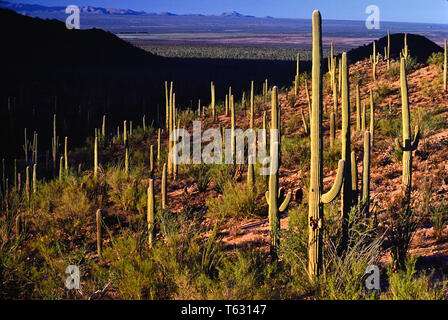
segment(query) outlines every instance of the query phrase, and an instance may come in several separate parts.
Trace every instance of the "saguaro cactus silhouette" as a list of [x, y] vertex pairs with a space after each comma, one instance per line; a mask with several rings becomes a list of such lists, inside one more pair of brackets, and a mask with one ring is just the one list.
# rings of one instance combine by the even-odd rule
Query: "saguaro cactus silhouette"
[[324, 214], [323, 209], [323, 204], [328, 203], [335, 199], [341, 189], [343, 177], [344, 164], [344, 160], [340, 160], [338, 164], [338, 171], [335, 182], [328, 193], [322, 195], [323, 187], [323, 146], [322, 123], [322, 77], [321, 70], [322, 48], [321, 15], [319, 11], [315, 10], [312, 17], [313, 38], [312, 53], [312, 98], [311, 137], [311, 163], [309, 193], [309, 236], [308, 251], [309, 255], [308, 264], [308, 272], [311, 279], [319, 275], [322, 265], [322, 245], [323, 235], [322, 231]]
[[402, 57], [400, 67], [401, 90], [402, 104], [402, 119], [403, 141], [402, 145], [397, 137], [395, 141], [397, 149], [403, 152], [402, 166], [403, 168], [402, 184], [404, 193], [408, 204], [410, 200], [412, 179], [412, 151], [416, 150], [418, 146], [420, 135], [420, 131], [418, 126], [416, 126], [414, 138], [411, 142], [410, 115], [406, 70], [405, 64], [406, 62], [405, 58]]

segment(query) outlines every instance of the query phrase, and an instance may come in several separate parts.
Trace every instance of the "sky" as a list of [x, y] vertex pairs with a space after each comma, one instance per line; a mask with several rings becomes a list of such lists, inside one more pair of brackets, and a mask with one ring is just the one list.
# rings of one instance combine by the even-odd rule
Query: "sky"
[[365, 11], [368, 5], [377, 5], [380, 10], [380, 20], [385, 21], [408, 22], [439, 23], [448, 24], [448, 0], [326, 0], [196, 0], [74, 0], [7, 0], [11, 2], [18, 3], [39, 4], [47, 6], [66, 6], [72, 4], [80, 6], [91, 5], [89, 6], [116, 8], [150, 12], [162, 12], [166, 11], [178, 14], [184, 14], [188, 13], [215, 14], [234, 10], [243, 14], [252, 15], [259, 17], [270, 16], [278, 18], [311, 18], [311, 14], [314, 9], [320, 10], [323, 18], [327, 19], [350, 20], [365, 20], [368, 15]]

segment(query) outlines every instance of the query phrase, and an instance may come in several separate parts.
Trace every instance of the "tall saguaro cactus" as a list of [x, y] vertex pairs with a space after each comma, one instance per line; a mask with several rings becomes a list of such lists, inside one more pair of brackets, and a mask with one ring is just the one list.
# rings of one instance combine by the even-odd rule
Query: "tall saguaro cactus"
[[299, 68], [300, 56], [301, 55], [297, 54], [297, 58], [296, 73], [294, 83], [294, 95], [298, 95], [299, 81], [299, 73], [300, 69]]
[[402, 57], [405, 59], [409, 58], [408, 57], [409, 52], [408, 54], [407, 36], [407, 33], [405, 33], [404, 38], [404, 48], [402, 50]]
[[359, 84], [357, 84], [356, 87], [356, 131], [360, 131], [361, 127], [361, 118], [360, 101], [360, 93]]
[[411, 142], [410, 115], [406, 70], [405, 64], [406, 62], [405, 58], [402, 57], [400, 67], [401, 92], [402, 102], [402, 119], [403, 141], [402, 145], [397, 137], [395, 141], [396, 146], [403, 154], [402, 164], [403, 170], [402, 182], [404, 194], [409, 205], [411, 192], [412, 172], [412, 151], [416, 150], [418, 146], [420, 136], [419, 127], [416, 125], [414, 138]]
[[250, 102], [250, 128], [253, 129], [254, 127], [254, 116], [255, 118], [254, 111], [254, 83], [255, 82], [251, 81]]
[[217, 120], [216, 119], [215, 104], [215, 87], [213, 82], [211, 82], [211, 109], [213, 121]]
[[447, 40], [445, 40], [444, 43], [444, 66], [443, 77], [444, 87], [445, 93], [448, 89], [447, 88], [447, 67], [448, 61], [447, 63], [448, 58], [447, 47]]
[[370, 89], [370, 127], [371, 143], [371, 147], [375, 146], [374, 145], [374, 130], [375, 122], [374, 105], [374, 101], [372, 89]]
[[[279, 177], [278, 172], [280, 160], [279, 158], [280, 148], [279, 125], [280, 120], [279, 117], [278, 94], [276, 85], [271, 89], [271, 123], [270, 146], [270, 164], [269, 187], [268, 191], [266, 193], [266, 197], [269, 207], [270, 241], [271, 246], [270, 248], [273, 259], [277, 259], [277, 250], [280, 243], [280, 223], [279, 214], [285, 211], [288, 206], [292, 196], [290, 191], [282, 202], [281, 201], [281, 193], [279, 187]], [[281, 203], [279, 207], [279, 202]]]
[[371, 56], [371, 60], [370, 58], [372, 65], [372, 75], [373, 81], [376, 81], [376, 66], [378, 65], [379, 61], [379, 53], [376, 53], [376, 43], [377, 42], [373, 41], [373, 53]]
[[167, 196], [167, 178], [166, 167], [166, 163], [163, 164], [161, 183], [161, 206], [162, 210], [165, 210], [166, 208]]
[[323, 221], [324, 217], [323, 204], [328, 203], [334, 200], [338, 194], [342, 185], [344, 165], [344, 160], [340, 160], [338, 164], [338, 171], [336, 179], [332, 187], [328, 193], [322, 194], [323, 190], [323, 146], [322, 123], [322, 113], [323, 109], [322, 100], [322, 75], [321, 70], [322, 48], [321, 15], [319, 11], [314, 10], [312, 20], [313, 35], [312, 56], [312, 106], [311, 129], [311, 160], [309, 194], [309, 233], [308, 252], [309, 256], [308, 263], [308, 271], [309, 275], [312, 279], [319, 275], [322, 265], [322, 259]]
[[154, 244], [155, 236], [155, 202], [154, 187], [154, 183], [153, 179], [149, 179], [148, 195], [147, 206], [147, 212], [148, 234], [149, 232], [148, 238], [148, 242], [150, 248]]
[[102, 213], [101, 209], [98, 209], [96, 212], [96, 220], [97, 238], [97, 253], [99, 258], [101, 258], [102, 254], [102, 242], [103, 244], [102, 237]]
[[387, 47], [385, 53], [385, 58], [387, 61], [387, 67], [389, 71], [390, 67], [390, 30], [388, 30]]
[[349, 80], [349, 75], [346, 51], [342, 55], [342, 64], [341, 68], [342, 76], [342, 110], [341, 153], [342, 159], [345, 163], [344, 168], [344, 176], [342, 190], [342, 236], [340, 248], [343, 252], [346, 248], [348, 239], [348, 222], [349, 216], [353, 203], [352, 175], [351, 166], [351, 139], [350, 116], [350, 103]]
[[98, 172], [98, 139], [99, 138], [95, 137], [94, 146], [94, 178], [97, 178]]
[[362, 202], [367, 215], [368, 215], [369, 211], [370, 193], [370, 150], [371, 144], [370, 146], [371, 139], [369, 131], [364, 131], [364, 147], [362, 179]]

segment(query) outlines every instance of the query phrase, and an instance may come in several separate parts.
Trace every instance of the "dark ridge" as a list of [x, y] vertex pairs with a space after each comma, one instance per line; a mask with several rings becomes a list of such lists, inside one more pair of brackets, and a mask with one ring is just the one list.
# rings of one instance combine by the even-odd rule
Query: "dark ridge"
[[[429, 57], [434, 52], [440, 52], [444, 50], [432, 41], [423, 36], [414, 34], [407, 34], [407, 42], [409, 55], [416, 58], [418, 62], [425, 63]], [[369, 58], [373, 51], [373, 42], [368, 44], [351, 50], [347, 53], [347, 57], [351, 63], [353, 63]], [[390, 57], [395, 58], [399, 57], [401, 51], [404, 47], [404, 41], [405, 33], [390, 34]], [[376, 40], [376, 50], [382, 55], [384, 55], [384, 49], [387, 45], [387, 36], [386, 36]]]

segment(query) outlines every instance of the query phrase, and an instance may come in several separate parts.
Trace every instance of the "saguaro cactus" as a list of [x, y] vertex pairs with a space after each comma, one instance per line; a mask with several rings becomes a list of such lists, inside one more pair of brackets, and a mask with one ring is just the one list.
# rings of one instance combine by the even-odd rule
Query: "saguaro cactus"
[[153, 145], [151, 145], [150, 148], [150, 175], [152, 175], [154, 170], [154, 160]]
[[161, 153], [161, 128], [159, 128], [158, 131], [157, 149], [157, 160], [159, 166], [159, 164]]
[[311, 162], [310, 175], [309, 198], [309, 239], [308, 248], [309, 252], [308, 267], [308, 272], [311, 279], [319, 275], [322, 265], [322, 245], [323, 235], [322, 231], [324, 214], [323, 209], [323, 204], [328, 203], [334, 200], [338, 194], [342, 185], [344, 165], [344, 160], [340, 160], [338, 164], [338, 171], [335, 182], [328, 193], [322, 195], [323, 187], [323, 146], [322, 123], [322, 77], [321, 70], [322, 48], [321, 19], [321, 15], [319, 11], [315, 10], [312, 17], [313, 35], [312, 58], [312, 97], [311, 137]]
[[64, 152], [64, 158], [65, 162], [64, 167], [66, 174], [68, 173], [68, 137], [65, 137]]
[[351, 168], [352, 174], [351, 172], [352, 180], [353, 200], [353, 204], [354, 206], [357, 205], [358, 201], [358, 174], [357, 167], [356, 156], [354, 151], [352, 151], [351, 154]]
[[297, 58], [296, 73], [294, 83], [294, 95], [298, 95], [299, 81], [299, 73], [300, 69], [299, 68], [300, 56], [301, 55], [297, 54]]
[[356, 87], [356, 131], [360, 131], [361, 127], [361, 118], [360, 97], [360, 93], [359, 84], [357, 84]]
[[370, 127], [371, 143], [371, 147], [375, 146], [374, 145], [374, 130], [375, 122], [374, 105], [374, 101], [372, 89], [370, 89]]
[[333, 112], [331, 112], [330, 117], [330, 146], [332, 147], [334, 146], [335, 134], [335, 113]]
[[98, 172], [98, 139], [99, 138], [95, 137], [94, 148], [94, 178], [97, 178]]
[[106, 135], [106, 117], [107, 116], [103, 115], [102, 126], [102, 138], [104, 139]]
[[395, 140], [396, 146], [403, 154], [402, 165], [403, 169], [402, 184], [404, 193], [408, 203], [410, 200], [412, 176], [412, 151], [416, 150], [418, 146], [420, 135], [420, 131], [418, 126], [416, 126], [414, 138], [411, 142], [410, 117], [410, 113], [408, 95], [408, 91], [406, 74], [405, 59], [402, 57], [400, 67], [401, 90], [402, 104], [402, 116], [403, 144], [401, 144], [398, 138]]
[[34, 195], [37, 191], [37, 164], [34, 164], [33, 167], [33, 193]]
[[235, 114], [234, 97], [232, 94], [230, 97], [230, 101], [231, 119], [231, 149], [232, 159], [234, 158], [236, 154], [236, 150], [235, 129]]
[[407, 33], [405, 33], [404, 38], [404, 49], [403, 47], [401, 54], [402, 52], [402, 56], [405, 60], [406, 59], [408, 58], [408, 54], [407, 37]]
[[212, 81], [211, 84], [211, 109], [213, 121], [217, 120], [216, 119], [215, 104], [215, 87]]
[[163, 164], [161, 183], [161, 204], [162, 210], [165, 210], [166, 208], [167, 196], [167, 180], [166, 163]]
[[447, 40], [445, 40], [444, 43], [444, 71], [443, 75], [444, 87], [445, 93], [447, 90], [447, 67], [448, 61], [447, 63], [448, 58], [447, 47]]
[[362, 209], [366, 211], [367, 216], [369, 212], [370, 192], [370, 137], [370, 132], [365, 130], [364, 135], [364, 152], [363, 161], [362, 184], [362, 201], [364, 208]]
[[154, 187], [154, 183], [153, 179], [149, 179], [148, 195], [147, 212], [148, 234], [149, 232], [148, 238], [148, 242], [150, 248], [154, 244], [155, 236], [155, 202]]
[[373, 53], [370, 58], [372, 65], [372, 75], [373, 81], [376, 81], [376, 67], [379, 62], [379, 52], [377, 55], [376, 50], [376, 43], [377, 42], [373, 41]]
[[387, 61], [387, 67], [389, 71], [390, 67], [390, 30], [388, 30], [387, 49], [386, 47], [385, 54], [385, 58]]
[[254, 92], [254, 83], [255, 82], [251, 81], [250, 102], [250, 128], [253, 129], [254, 127]]
[[[281, 201], [281, 193], [279, 187], [278, 175], [280, 144], [280, 140], [278, 128], [279, 122], [278, 97], [277, 88], [275, 85], [272, 89], [271, 98], [271, 123], [270, 146], [270, 166], [269, 185], [269, 189], [266, 193], [266, 197], [269, 207], [270, 240], [271, 248], [270, 246], [271, 254], [275, 260], [277, 257], [277, 251], [280, 241], [280, 224], [279, 213], [283, 212], [287, 209], [292, 195], [290, 191], [282, 202]], [[282, 204], [279, 206], [279, 202]]]
[[249, 156], [248, 166], [247, 173], [247, 185], [250, 190], [254, 190], [253, 189], [255, 181], [254, 176], [255, 176], [254, 171], [253, 156]]
[[102, 236], [102, 213], [101, 209], [98, 209], [96, 212], [96, 220], [97, 238], [97, 253], [99, 258], [101, 258], [102, 254], [102, 243], [103, 245]]
[[340, 248], [343, 252], [346, 248], [348, 239], [348, 221], [350, 212], [353, 205], [352, 173], [351, 168], [351, 139], [350, 116], [350, 102], [349, 79], [349, 75], [346, 51], [342, 55], [342, 64], [341, 68], [342, 76], [342, 116], [341, 145], [341, 156], [345, 163], [344, 168], [344, 176], [342, 190], [342, 236]]

